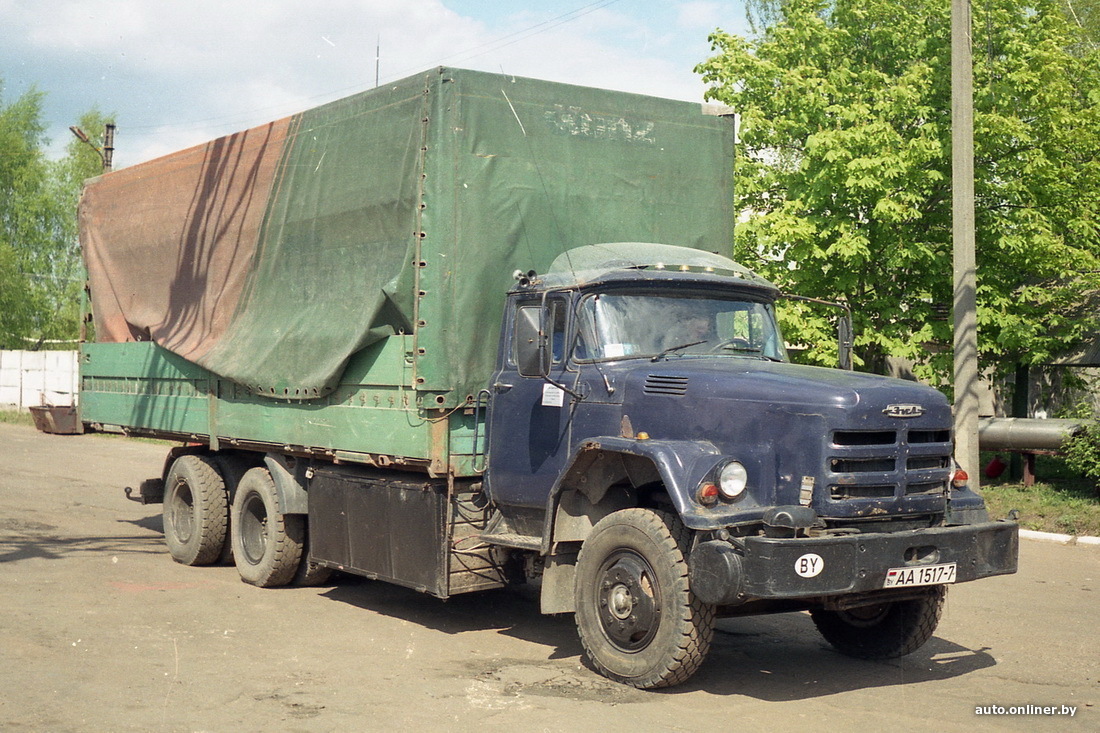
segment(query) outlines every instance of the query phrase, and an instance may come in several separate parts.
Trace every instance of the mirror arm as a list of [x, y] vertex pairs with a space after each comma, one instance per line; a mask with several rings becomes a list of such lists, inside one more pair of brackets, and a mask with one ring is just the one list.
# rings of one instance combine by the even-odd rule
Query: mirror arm
[[838, 368], [845, 370], [853, 370], [851, 357], [854, 344], [853, 339], [854, 333], [851, 310], [847, 304], [787, 293], [781, 293], [781, 297], [791, 300], [813, 303], [839, 309], [843, 311], [838, 323]]

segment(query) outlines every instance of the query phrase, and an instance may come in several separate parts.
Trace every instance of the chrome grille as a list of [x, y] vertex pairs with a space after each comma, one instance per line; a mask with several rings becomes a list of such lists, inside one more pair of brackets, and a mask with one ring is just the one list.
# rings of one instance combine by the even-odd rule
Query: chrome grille
[[838, 502], [938, 494], [945, 492], [950, 479], [951, 434], [949, 429], [909, 429], [905, 426], [894, 430], [839, 430], [831, 432], [830, 443], [827, 447], [825, 482], [830, 500]]

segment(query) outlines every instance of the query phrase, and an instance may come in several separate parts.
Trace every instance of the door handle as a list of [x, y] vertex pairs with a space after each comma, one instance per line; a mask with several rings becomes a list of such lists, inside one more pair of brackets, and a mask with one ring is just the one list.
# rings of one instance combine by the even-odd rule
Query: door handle
[[494, 390], [498, 393], [503, 393], [508, 391], [514, 386], [511, 384], [498, 382], [493, 385]]

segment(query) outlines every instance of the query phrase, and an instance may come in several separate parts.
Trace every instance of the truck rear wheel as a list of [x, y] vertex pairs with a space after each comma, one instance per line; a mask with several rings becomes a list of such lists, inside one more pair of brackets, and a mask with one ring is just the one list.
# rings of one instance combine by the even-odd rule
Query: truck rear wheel
[[640, 508], [629, 508], [610, 514], [598, 522], [579, 552], [575, 580], [576, 621], [583, 647], [594, 668], [611, 679], [643, 689], [670, 686], [687, 680], [704, 661], [713, 636], [714, 607], [699, 601], [690, 590], [686, 558], [690, 535], [678, 518], [666, 513]]
[[173, 559], [182, 564], [194, 566], [211, 564], [220, 558], [226, 535], [228, 501], [225, 484], [213, 461], [205, 456], [190, 454], [179, 457], [173, 462], [166, 479], [163, 509], [163, 520], [166, 544]]
[[261, 587], [275, 587], [288, 584], [294, 577], [299, 567], [304, 542], [305, 522], [303, 516], [294, 514], [284, 515], [281, 510], [278, 494], [270, 474], [266, 468], [258, 467], [247, 470], [237, 486], [231, 512], [231, 531], [234, 562], [243, 581]]
[[845, 655], [865, 659], [883, 659], [904, 656], [920, 648], [930, 639], [938, 625], [946, 597], [946, 586], [930, 587], [920, 598], [855, 608], [843, 611], [813, 610], [811, 616], [820, 633], [832, 646]]

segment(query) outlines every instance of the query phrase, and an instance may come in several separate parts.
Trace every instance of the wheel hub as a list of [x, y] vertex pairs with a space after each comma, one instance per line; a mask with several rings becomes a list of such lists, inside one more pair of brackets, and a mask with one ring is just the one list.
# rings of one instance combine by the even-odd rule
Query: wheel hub
[[242, 548], [249, 563], [256, 565], [262, 560], [266, 550], [267, 542], [267, 513], [262, 498], [254, 495], [247, 498], [240, 520], [242, 525], [239, 530]]
[[173, 494], [169, 510], [168, 520], [176, 537], [181, 543], [186, 544], [190, 539], [194, 531], [193, 510], [194, 501], [189, 488], [185, 483], [180, 482]]
[[626, 651], [633, 651], [645, 648], [655, 635], [660, 622], [661, 610], [654, 582], [654, 573], [644, 559], [632, 553], [621, 553], [610, 557], [599, 577], [599, 615], [602, 628], [608, 639], [616, 646]]
[[634, 605], [630, 590], [627, 586], [619, 584], [613, 587], [609, 594], [609, 610], [614, 617], [621, 620], [629, 618]]

